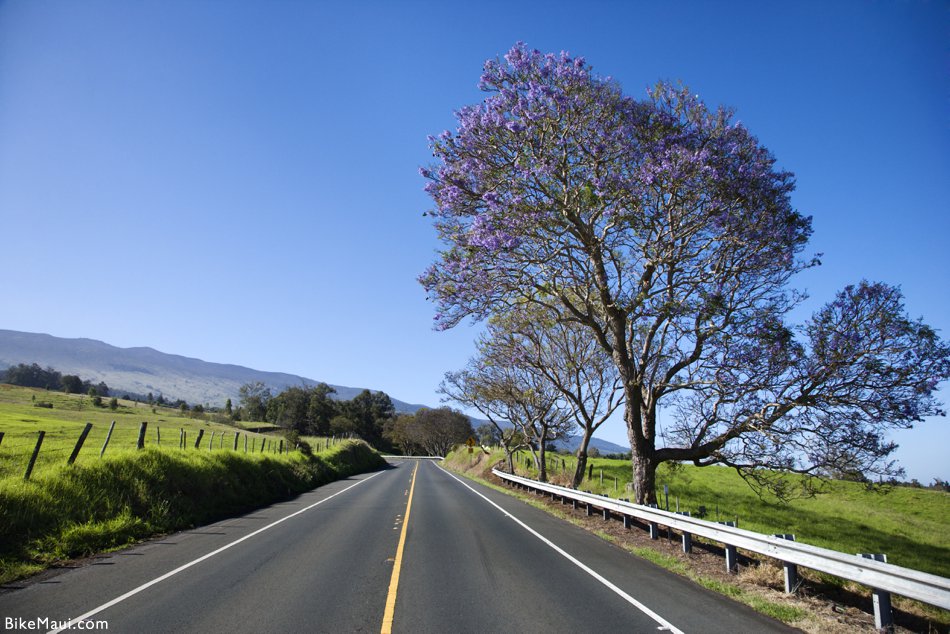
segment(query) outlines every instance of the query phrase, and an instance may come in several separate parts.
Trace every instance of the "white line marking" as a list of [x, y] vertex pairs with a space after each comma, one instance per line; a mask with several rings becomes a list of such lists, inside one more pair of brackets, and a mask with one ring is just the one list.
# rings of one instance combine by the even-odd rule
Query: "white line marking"
[[[303, 513], [353, 488], [370, 480], [384, 472], [380, 471], [347, 487], [340, 491], [304, 508], [271, 523], [249, 534], [183, 565], [101, 605], [78, 617], [68, 620], [67, 624], [83, 621], [179, 573], [259, 534], [285, 521]], [[48, 632], [47, 634], [57, 634], [67, 628], [59, 628]]]
[[661, 626], [657, 629], [666, 629], [676, 634], [684, 634], [684, 633], [640, 602], [567, 552], [517, 518], [512, 515], [487, 497], [453, 474], [442, 468], [444, 472], [504, 514], [547, 545], [629, 603], [651, 618]]

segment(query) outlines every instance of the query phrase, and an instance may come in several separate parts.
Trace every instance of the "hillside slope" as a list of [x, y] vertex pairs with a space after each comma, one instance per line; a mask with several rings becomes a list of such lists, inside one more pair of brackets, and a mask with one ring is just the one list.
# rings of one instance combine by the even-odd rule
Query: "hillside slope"
[[[37, 363], [43, 367], [50, 366], [63, 373], [76, 374], [95, 383], [104, 380], [113, 390], [144, 395], [149, 393], [214, 406], [222, 406], [229, 397], [236, 401], [241, 384], [262, 381], [276, 393], [289, 386], [314, 385], [319, 381], [291, 374], [262, 371], [236, 365], [209, 362], [194, 358], [165, 353], [146, 347], [121, 348], [93, 339], [71, 339], [42, 334], [0, 330], [0, 369], [21, 363]], [[363, 388], [333, 385], [337, 398], [348, 400], [360, 393]], [[392, 399], [397, 411], [414, 412], [423, 406]]]

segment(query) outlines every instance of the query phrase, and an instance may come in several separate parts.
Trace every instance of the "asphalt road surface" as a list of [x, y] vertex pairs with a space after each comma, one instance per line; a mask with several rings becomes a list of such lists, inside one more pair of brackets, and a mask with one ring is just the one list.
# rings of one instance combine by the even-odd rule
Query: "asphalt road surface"
[[430, 461], [404, 460], [387, 469], [329, 484], [288, 502], [96, 558], [75, 568], [56, 570], [0, 592], [0, 629], [11, 632], [55, 631], [71, 624], [74, 631], [103, 631], [124, 633], [219, 632], [434, 632], [521, 633], [637, 632], [740, 633], [790, 632], [794, 630], [638, 558], [582, 530], [508, 496], [457, 477]]

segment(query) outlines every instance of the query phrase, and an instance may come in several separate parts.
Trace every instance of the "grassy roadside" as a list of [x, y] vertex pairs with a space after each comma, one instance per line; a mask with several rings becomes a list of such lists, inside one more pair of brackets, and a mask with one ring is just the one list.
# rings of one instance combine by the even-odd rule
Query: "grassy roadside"
[[[470, 455], [464, 450], [450, 454], [442, 466], [504, 492], [594, 533], [637, 555], [710, 589], [747, 605], [758, 611], [805, 631], [827, 634], [843, 634], [847, 632], [874, 632], [870, 594], [867, 589], [811, 571], [799, 570], [806, 582], [796, 595], [784, 595], [781, 566], [766, 558], [752, 558], [745, 560], [738, 575], [726, 575], [721, 555], [716, 548], [697, 548], [695, 537], [693, 554], [682, 554], [676, 535], [673, 539], [650, 540], [644, 531], [623, 529], [621, 522], [604, 520], [553, 502], [546, 498], [525, 494], [498, 484], [489, 469], [503, 459], [503, 452]], [[950, 612], [894, 596], [894, 603], [898, 621], [897, 632], [950, 632]], [[853, 520], [836, 518], [834, 509], [849, 503], [832, 490], [821, 504], [826, 506], [824, 521], [818, 522], [814, 530], [819, 532], [838, 523], [846, 525]], [[706, 469], [686, 469], [677, 474], [706, 485]], [[916, 509], [920, 515], [936, 514], [938, 523], [944, 499], [935, 497], [930, 508]], [[599, 468], [623, 461], [598, 461], [593, 479], [599, 484]], [[875, 512], [868, 512], [862, 522], [874, 522]], [[581, 488], [595, 489], [594, 482], [585, 481]], [[756, 512], [755, 503], [745, 500], [749, 504], [748, 513]], [[605, 484], [612, 489], [612, 479], [605, 477]], [[912, 533], [906, 538], [912, 542], [917, 537]], [[681, 505], [687, 496], [682, 488]], [[535, 473], [518, 473], [535, 478]], [[629, 471], [629, 464], [624, 463], [622, 468]], [[523, 459], [519, 471], [525, 471]], [[745, 522], [744, 527], [757, 531]], [[887, 527], [878, 530], [886, 535]], [[715, 477], [722, 477], [723, 469]]]
[[[767, 534], [793, 533], [798, 541], [843, 552], [886, 553], [890, 563], [950, 578], [950, 492], [904, 487], [891, 487], [875, 491], [858, 482], [829, 481], [819, 496], [792, 500], [788, 505], [773, 498], [759, 498], [733, 470], [723, 467], [663, 466], [658, 470], [657, 484], [661, 507], [665, 505], [662, 488], [669, 487], [669, 510], [690, 511], [693, 517], [702, 517], [701, 506], [705, 511], [705, 519], [715, 521], [738, 520], [738, 527]], [[595, 458], [590, 461], [592, 477], [586, 477], [579, 488], [616, 498], [633, 496], [626, 488], [631, 478], [630, 461]], [[570, 456], [558, 456], [549, 463], [549, 481], [566, 486], [573, 471], [574, 459]], [[537, 473], [533, 466], [526, 467], [527, 453], [516, 462], [519, 475], [536, 479]]]
[[27, 482], [20, 477], [0, 478], [0, 584], [40, 571], [58, 561], [118, 548], [143, 538], [207, 523], [290, 497], [336, 479], [381, 467], [386, 462], [364, 442], [347, 441], [308, 457], [298, 452], [282, 454], [246, 454], [226, 451], [186, 452], [153, 448], [137, 451], [118, 451], [100, 460], [70, 466], [48, 467]]
[[[23, 476], [31, 454], [35, 448], [39, 431], [44, 431], [45, 435], [34, 472], [38, 474], [48, 468], [55, 469], [66, 463], [87, 423], [92, 423], [92, 428], [76, 460], [77, 464], [95, 463], [109, 438], [104, 455], [109, 456], [124, 449], [136, 448], [142, 421], [147, 423], [144, 443], [147, 448], [177, 448], [183, 438], [189, 451], [195, 449], [196, 440], [201, 436], [200, 450], [233, 448], [235, 436], [240, 442], [237, 450], [249, 453], [260, 452], [266, 440], [275, 440], [272, 436], [248, 431], [240, 424], [260, 430], [269, 426], [263, 423], [233, 423], [221, 414], [184, 413], [176, 409], [117, 399], [117, 409], [95, 406], [88, 396], [71, 394], [0, 384], [0, 432], [3, 436], [0, 446], [0, 478], [10, 475]], [[114, 421], [115, 426], [110, 436], [109, 431]]]

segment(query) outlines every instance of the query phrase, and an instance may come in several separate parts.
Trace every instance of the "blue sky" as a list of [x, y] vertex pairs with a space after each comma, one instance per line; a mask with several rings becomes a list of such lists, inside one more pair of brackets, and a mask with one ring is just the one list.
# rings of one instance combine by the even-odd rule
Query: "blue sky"
[[[0, 328], [82, 337], [304, 376], [344, 385], [373, 387], [405, 401], [437, 405], [436, 387], [445, 371], [461, 368], [473, 351], [474, 326], [441, 333], [431, 330], [433, 310], [415, 279], [434, 258], [436, 234], [422, 213], [431, 206], [416, 169], [430, 160], [426, 136], [454, 126], [453, 111], [483, 98], [476, 87], [483, 60], [503, 54], [519, 39], [545, 52], [569, 50], [637, 96], [658, 79], [681, 80], [710, 105], [728, 104], [799, 182], [793, 204], [815, 220], [811, 251], [824, 253], [823, 265], [796, 280], [813, 297], [802, 316], [833, 297], [835, 290], [864, 278], [902, 285], [908, 310], [950, 336], [950, 259], [944, 246], [950, 227], [950, 3], [918, 0], [847, 2], [428, 2], [22, 1], [0, 2], [0, 222], [4, 286]], [[910, 478], [949, 477], [950, 424], [939, 418], [895, 437]], [[619, 421], [599, 435], [609, 440], [625, 440]]]

